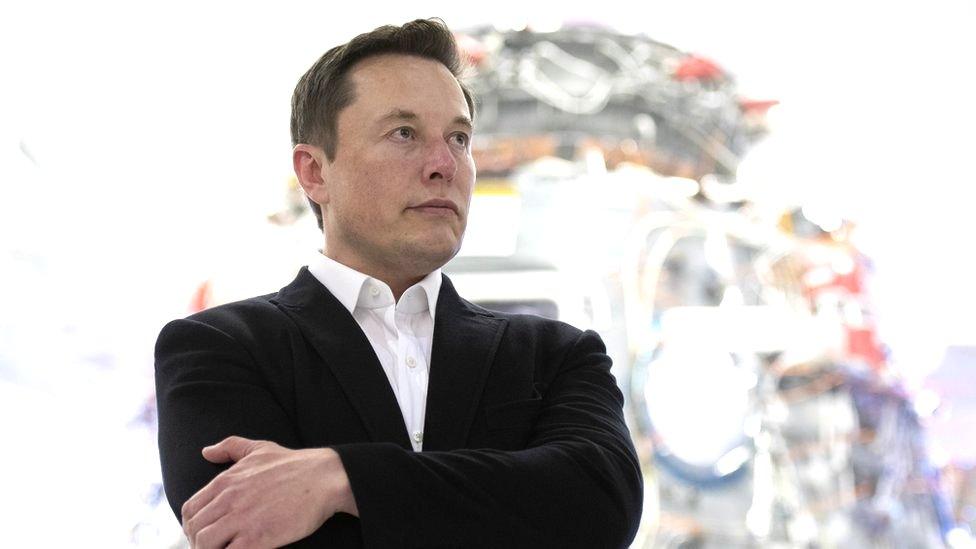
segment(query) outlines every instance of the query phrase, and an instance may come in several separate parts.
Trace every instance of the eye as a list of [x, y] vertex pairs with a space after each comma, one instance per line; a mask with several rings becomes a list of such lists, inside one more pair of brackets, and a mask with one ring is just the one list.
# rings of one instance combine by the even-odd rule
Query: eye
[[451, 139], [453, 143], [463, 148], [467, 148], [470, 141], [470, 137], [466, 134], [462, 132], [457, 132], [451, 135]]
[[395, 129], [391, 132], [390, 137], [397, 141], [407, 141], [412, 140], [415, 136], [415, 132], [412, 128], [404, 126], [405, 127], [399, 127]]

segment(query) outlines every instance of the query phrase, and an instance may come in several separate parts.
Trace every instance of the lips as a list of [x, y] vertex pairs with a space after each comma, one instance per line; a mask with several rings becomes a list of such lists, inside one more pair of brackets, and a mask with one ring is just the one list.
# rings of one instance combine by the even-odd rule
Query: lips
[[417, 209], [438, 208], [447, 209], [458, 215], [459, 213], [458, 206], [452, 201], [444, 199], [432, 199], [422, 203], [411, 207], [410, 209]]

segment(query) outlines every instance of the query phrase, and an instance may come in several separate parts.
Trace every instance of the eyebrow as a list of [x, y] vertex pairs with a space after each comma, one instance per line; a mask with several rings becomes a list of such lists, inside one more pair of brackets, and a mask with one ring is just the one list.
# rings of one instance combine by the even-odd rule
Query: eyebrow
[[397, 121], [401, 120], [408, 121], [414, 121], [418, 119], [418, 115], [410, 111], [399, 109], [393, 109], [379, 119], [378, 120], [379, 123], [384, 123], [390, 121]]
[[470, 132], [474, 128], [473, 123], [469, 117], [465, 115], [460, 115], [455, 117], [452, 122], [457, 125], [465, 126]]
[[[418, 120], [419, 116], [412, 111], [395, 108], [377, 120], [380, 125], [391, 121], [409, 121], [413, 122]], [[459, 125], [466, 127], [469, 131], [473, 129], [473, 124], [470, 118], [465, 115], [459, 115], [452, 120], [452, 124]]]

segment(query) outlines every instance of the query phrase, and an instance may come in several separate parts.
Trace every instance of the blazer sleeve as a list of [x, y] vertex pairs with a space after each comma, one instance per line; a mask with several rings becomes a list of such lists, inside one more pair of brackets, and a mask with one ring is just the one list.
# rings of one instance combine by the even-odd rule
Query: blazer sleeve
[[230, 327], [219, 328], [215, 325], [190, 318], [171, 322], [162, 329], [156, 345], [156, 387], [159, 422], [158, 439], [164, 487], [169, 502], [180, 521], [182, 504], [228, 466], [209, 463], [202, 456], [201, 449], [234, 434], [260, 440], [271, 440], [287, 447], [296, 447], [299, 441], [294, 424], [257, 373], [254, 359], [238, 339], [228, 333]]
[[468, 449], [439, 452], [411, 452], [394, 444], [376, 443], [339, 445], [335, 447], [343, 461], [358, 505], [365, 547], [573, 547], [602, 548], [627, 547], [637, 531], [642, 505], [642, 478], [639, 465], [622, 413], [623, 398], [610, 371], [610, 360], [598, 335], [590, 331], [581, 333], [571, 346], [546, 393], [529, 445], [523, 450]]

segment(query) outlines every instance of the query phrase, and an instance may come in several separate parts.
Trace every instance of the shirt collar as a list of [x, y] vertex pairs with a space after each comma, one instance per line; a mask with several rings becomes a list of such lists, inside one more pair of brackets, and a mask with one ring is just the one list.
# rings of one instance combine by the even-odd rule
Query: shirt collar
[[[309, 260], [308, 269], [336, 298], [352, 315], [357, 306], [365, 308], [374, 308], [378, 306], [387, 306], [392, 303], [392, 292], [384, 282], [346, 266], [317, 251]], [[439, 293], [442, 282], [441, 269], [436, 269], [405, 291], [397, 305], [397, 310], [407, 313], [418, 313], [428, 309], [433, 321]], [[380, 290], [381, 295], [373, 296], [373, 288]]]

